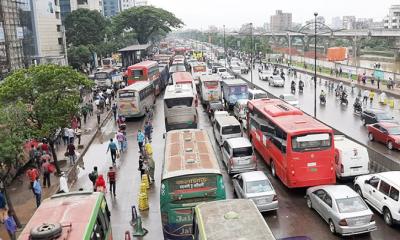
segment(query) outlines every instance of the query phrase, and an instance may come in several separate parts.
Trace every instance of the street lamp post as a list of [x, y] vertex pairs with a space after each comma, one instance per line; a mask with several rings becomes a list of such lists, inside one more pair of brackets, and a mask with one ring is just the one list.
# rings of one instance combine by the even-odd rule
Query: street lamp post
[[316, 11], [314, 14], [315, 19], [314, 24], [315, 28], [314, 29], [314, 66], [314, 118], [316, 118], [316, 114], [317, 92], [317, 18], [318, 14]]
[[289, 54], [289, 66], [290, 66], [292, 62], [291, 47], [291, 37], [290, 33], [287, 33], [288, 39]]
[[251, 43], [251, 54], [250, 52], [251, 56], [250, 69], [251, 77], [251, 83], [253, 87], [253, 25], [254, 24], [250, 23], [250, 27]]
[[226, 69], [227, 55], [226, 51], [225, 38], [225, 25], [223, 25], [223, 34], [224, 48], [225, 62], [225, 67]]

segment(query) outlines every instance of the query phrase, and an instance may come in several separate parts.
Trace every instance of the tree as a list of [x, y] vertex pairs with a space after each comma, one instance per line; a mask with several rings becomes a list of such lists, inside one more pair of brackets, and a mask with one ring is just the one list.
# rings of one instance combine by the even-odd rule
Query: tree
[[94, 45], [104, 40], [106, 31], [107, 22], [103, 16], [98, 11], [94, 10], [82, 9], [78, 9], [68, 14], [65, 20], [66, 36], [68, 44], [72, 44], [73, 46], [86, 45], [93, 44]]
[[40, 138], [46, 137], [49, 142], [57, 172], [60, 173], [60, 169], [54, 147], [54, 138], [58, 129], [68, 126], [72, 117], [79, 112], [80, 91], [80, 87], [88, 87], [92, 86], [92, 82], [83, 75], [74, 70], [69, 67], [54, 65], [41, 65], [37, 66], [32, 66], [27, 69], [21, 69], [8, 76], [0, 86], [0, 105], [16, 104], [19, 103], [26, 106], [26, 117], [18, 120], [29, 128], [25, 128], [24, 135]]
[[121, 13], [114, 17], [114, 23], [116, 28], [119, 32], [132, 30], [136, 33], [136, 37], [140, 45], [141, 44], [146, 44], [151, 36], [161, 30], [166, 33], [171, 32], [173, 28], [179, 28], [184, 24], [180, 19], [176, 18], [174, 14], [163, 9], [150, 6], [142, 6], [140, 7], [130, 8], [121, 12]]
[[88, 46], [81, 45], [76, 47], [74, 46], [72, 46], [68, 48], [68, 61], [71, 66], [76, 69], [82, 69], [82, 67], [88, 63], [90, 63], [92, 56], [92, 54]]

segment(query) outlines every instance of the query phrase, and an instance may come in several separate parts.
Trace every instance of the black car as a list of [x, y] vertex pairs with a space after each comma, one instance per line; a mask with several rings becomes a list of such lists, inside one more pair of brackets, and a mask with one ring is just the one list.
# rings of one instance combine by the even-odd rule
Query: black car
[[209, 117], [213, 116], [213, 113], [216, 111], [220, 110], [224, 110], [224, 106], [222, 102], [223, 101], [212, 101], [207, 103], [207, 113]]
[[377, 109], [365, 109], [361, 114], [361, 119], [363, 123], [363, 125], [372, 124], [380, 122], [390, 122], [397, 123], [397, 122], [391, 114], [385, 111]]

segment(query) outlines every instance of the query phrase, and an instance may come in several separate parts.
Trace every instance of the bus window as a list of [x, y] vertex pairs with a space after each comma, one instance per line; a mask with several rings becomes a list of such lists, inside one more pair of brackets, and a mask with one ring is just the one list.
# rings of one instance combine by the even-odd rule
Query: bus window
[[193, 100], [193, 98], [191, 97], [185, 97], [187, 98], [183, 98], [167, 99], [165, 100], [167, 107], [170, 108], [177, 106], [181, 106], [183, 105], [188, 107], [192, 106]]
[[143, 76], [143, 70], [133, 70], [133, 77], [135, 78], [139, 78]]

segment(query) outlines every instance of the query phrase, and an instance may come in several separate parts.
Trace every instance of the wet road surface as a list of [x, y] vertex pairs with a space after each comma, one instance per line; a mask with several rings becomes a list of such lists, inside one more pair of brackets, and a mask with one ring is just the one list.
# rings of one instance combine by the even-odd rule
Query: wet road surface
[[[279, 210], [263, 214], [274, 235], [278, 238], [303, 235], [308, 236], [315, 240], [343, 239], [331, 234], [328, 226], [315, 211], [308, 209], [304, 197], [306, 189], [288, 189], [279, 180], [272, 177], [269, 169], [258, 155], [259, 169], [265, 172], [271, 181], [277, 193], [279, 200]], [[122, 155], [121, 160], [117, 160], [117, 195], [115, 199], [106, 194], [112, 216], [113, 239], [124, 239], [124, 234], [127, 229], [132, 233], [132, 228], [129, 223], [131, 216], [131, 205], [137, 205], [140, 179], [138, 168], [138, 148], [136, 140], [137, 129], [143, 127], [143, 119], [129, 121], [127, 125], [128, 151]], [[161, 176], [161, 169], [164, 153], [164, 140], [162, 135], [165, 131], [162, 101], [158, 99], [156, 105], [153, 124], [154, 130], [152, 143], [156, 165], [155, 176], [156, 180], [155, 185], [149, 190], [149, 203], [150, 207], [149, 211], [138, 212], [143, 218], [143, 226], [149, 230], [146, 239], [163, 239], [159, 205], [159, 188]], [[74, 189], [82, 188], [90, 190], [92, 186], [87, 174], [97, 165], [100, 173], [105, 174], [111, 164], [111, 158], [109, 154], [105, 155], [109, 138], [114, 136], [116, 129], [114, 121], [110, 120], [102, 130], [102, 134], [98, 136], [86, 154], [84, 162]], [[198, 109], [200, 124], [200, 128], [207, 130], [219, 161], [220, 167], [223, 174], [228, 198], [234, 198], [232, 182], [221, 159], [221, 153], [215, 142], [211, 126], [207, 116], [200, 105]], [[385, 225], [381, 216], [376, 214], [378, 230], [373, 233], [350, 237], [344, 239], [377, 239], [391, 240], [400, 239], [400, 227], [390, 228]], [[351, 181], [346, 184], [351, 185]]]

